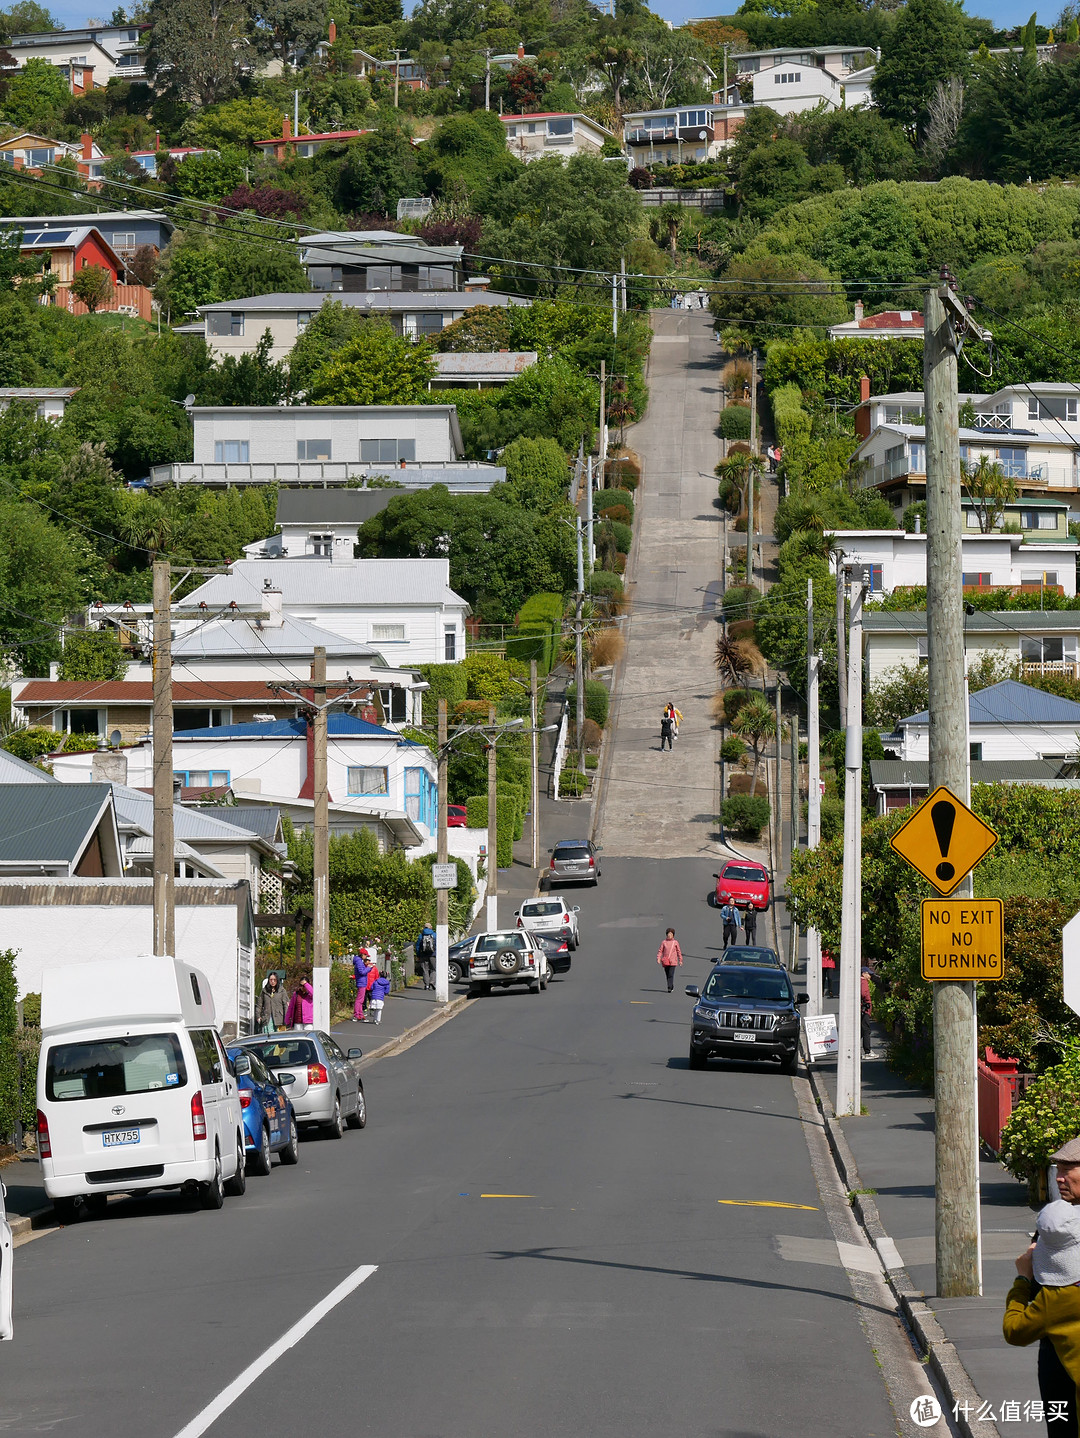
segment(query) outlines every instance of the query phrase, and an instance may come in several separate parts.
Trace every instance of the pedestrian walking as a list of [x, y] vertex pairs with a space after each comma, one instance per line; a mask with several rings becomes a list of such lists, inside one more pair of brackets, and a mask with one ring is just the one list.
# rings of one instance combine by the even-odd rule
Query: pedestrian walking
[[736, 944], [738, 940], [738, 930], [740, 926], [740, 916], [739, 909], [730, 900], [722, 906], [720, 915], [723, 927], [723, 946], [725, 950], [729, 945]]
[[683, 958], [680, 946], [676, 938], [674, 928], [669, 927], [666, 931], [665, 937], [658, 950], [657, 961], [662, 967], [667, 981], [667, 992], [672, 993], [674, 985], [674, 977], [675, 967], [683, 965]]
[[666, 747], [669, 751], [672, 747], [672, 742], [674, 727], [674, 720], [665, 712], [661, 722], [661, 753]]
[[259, 997], [256, 1015], [257, 1026], [260, 1032], [270, 1034], [285, 1026], [286, 998], [277, 972], [272, 970], [264, 982]]
[[751, 945], [756, 944], [757, 910], [752, 906], [748, 906], [743, 915], [744, 938], [746, 944]]
[[[1017, 1276], [1007, 1298], [1002, 1332], [1007, 1343], [1019, 1347], [1039, 1341], [1037, 1373], [1049, 1433], [1077, 1438], [1080, 1407], [1080, 1246], [1080, 1209], [1075, 1205], [1080, 1197], [1080, 1140], [1074, 1139], [1050, 1159], [1058, 1163], [1058, 1185], [1061, 1198], [1044, 1206], [1037, 1219], [1036, 1240], [1016, 1261]], [[1062, 1157], [1071, 1152], [1077, 1155], [1073, 1160]]]
[[354, 975], [356, 983], [356, 994], [354, 1008], [353, 1022], [359, 1022], [364, 1021], [364, 1005], [368, 990], [369, 962], [369, 955], [366, 948], [361, 948], [360, 952], [353, 956]]
[[872, 1044], [871, 1021], [872, 998], [870, 981], [873, 976], [872, 971], [864, 966], [861, 971], [860, 982], [860, 1021], [862, 1053], [863, 1057], [871, 1057], [873, 1052]]
[[424, 989], [434, 989], [436, 944], [436, 935], [430, 924], [425, 924], [414, 944], [414, 951], [424, 982]]
[[669, 701], [664, 711], [665, 716], [669, 718], [672, 722], [672, 726], [673, 738], [678, 738], [680, 724], [683, 717], [681, 713], [676, 707], [673, 701]]
[[301, 980], [291, 998], [285, 1016], [285, 1028], [313, 1029], [314, 1025], [313, 1020], [313, 988], [308, 980]]
[[380, 1024], [385, 1000], [390, 990], [390, 981], [389, 977], [379, 974], [370, 990], [370, 1021], [376, 1025]]
[[822, 969], [823, 997], [834, 998], [834, 979], [836, 967], [835, 960], [827, 950], [823, 950], [821, 959]]

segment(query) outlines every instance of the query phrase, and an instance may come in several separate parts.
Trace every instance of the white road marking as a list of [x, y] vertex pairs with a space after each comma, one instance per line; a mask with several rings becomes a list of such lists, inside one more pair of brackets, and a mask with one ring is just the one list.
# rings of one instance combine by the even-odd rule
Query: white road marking
[[775, 1241], [780, 1258], [791, 1262], [817, 1264], [863, 1272], [881, 1273], [881, 1265], [874, 1250], [865, 1245], [834, 1240], [785, 1235], [775, 1235]]
[[377, 1265], [362, 1265], [355, 1270], [265, 1351], [177, 1434], [175, 1438], [198, 1438], [268, 1369], [286, 1352], [295, 1345], [331, 1311], [377, 1271]]
[[875, 1244], [878, 1254], [885, 1269], [890, 1270], [904, 1268], [904, 1262], [894, 1241], [891, 1237], [885, 1236], [876, 1239]]

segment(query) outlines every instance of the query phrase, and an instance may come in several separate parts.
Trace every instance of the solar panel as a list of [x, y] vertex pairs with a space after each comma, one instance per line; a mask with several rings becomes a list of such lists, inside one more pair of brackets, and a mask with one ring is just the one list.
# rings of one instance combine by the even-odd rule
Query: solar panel
[[30, 234], [26, 234], [23, 241], [24, 245], [38, 245], [46, 243], [59, 244], [68, 244], [72, 232], [68, 230], [44, 230]]

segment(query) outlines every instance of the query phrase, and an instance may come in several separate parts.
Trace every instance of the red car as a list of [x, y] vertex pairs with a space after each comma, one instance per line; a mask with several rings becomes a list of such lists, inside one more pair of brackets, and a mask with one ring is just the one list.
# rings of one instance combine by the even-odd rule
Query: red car
[[757, 910], [767, 910], [770, 898], [770, 885], [768, 871], [761, 865], [749, 861], [733, 860], [724, 864], [720, 872], [716, 874], [715, 903], [721, 905], [729, 901], [734, 902], [740, 908], [753, 908]]
[[467, 810], [465, 806], [455, 805], [447, 805], [447, 827], [467, 827]]

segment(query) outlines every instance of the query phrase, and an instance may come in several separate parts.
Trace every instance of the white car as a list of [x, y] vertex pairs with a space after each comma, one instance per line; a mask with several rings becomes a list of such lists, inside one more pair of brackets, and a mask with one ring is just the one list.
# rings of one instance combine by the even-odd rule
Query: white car
[[569, 907], [560, 897], [544, 896], [525, 900], [516, 912], [517, 926], [539, 933], [558, 934], [566, 938], [570, 951], [577, 950], [579, 943], [579, 906]]
[[11, 1229], [6, 1217], [5, 1208], [6, 1189], [0, 1180], [0, 1340], [11, 1340], [13, 1336], [12, 1296], [13, 1292], [12, 1274], [13, 1254], [13, 1238]]
[[526, 930], [518, 929], [509, 931], [488, 931], [475, 936], [468, 959], [470, 996], [489, 994], [494, 986], [508, 987], [514, 984], [526, 984], [531, 992], [538, 993], [546, 989], [551, 973], [546, 951], [538, 938]]

